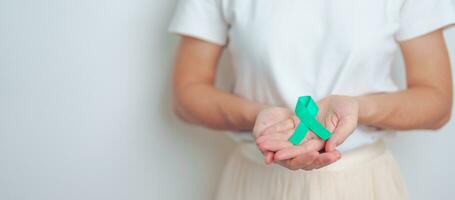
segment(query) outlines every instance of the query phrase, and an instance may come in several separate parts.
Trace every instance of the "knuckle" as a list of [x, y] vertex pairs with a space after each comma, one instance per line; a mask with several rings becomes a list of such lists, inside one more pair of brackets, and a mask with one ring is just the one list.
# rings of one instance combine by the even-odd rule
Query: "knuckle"
[[262, 143], [258, 145], [259, 149], [263, 150], [267, 148], [267, 143]]

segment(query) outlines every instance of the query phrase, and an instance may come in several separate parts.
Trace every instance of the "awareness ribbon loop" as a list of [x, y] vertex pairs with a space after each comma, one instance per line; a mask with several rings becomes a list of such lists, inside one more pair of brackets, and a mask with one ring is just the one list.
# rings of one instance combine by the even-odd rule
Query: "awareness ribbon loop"
[[310, 96], [300, 96], [298, 100], [295, 110], [296, 115], [301, 120], [298, 126], [289, 140], [292, 144], [297, 145], [301, 142], [308, 132], [310, 130], [316, 134], [320, 138], [323, 140], [326, 140], [331, 137], [332, 134], [321, 124], [317, 121], [316, 117], [319, 110], [318, 106]]

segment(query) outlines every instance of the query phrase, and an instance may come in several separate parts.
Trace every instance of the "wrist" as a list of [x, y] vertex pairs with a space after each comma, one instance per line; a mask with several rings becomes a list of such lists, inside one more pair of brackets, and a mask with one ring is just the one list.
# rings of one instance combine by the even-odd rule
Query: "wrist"
[[263, 104], [255, 102], [250, 102], [250, 104], [246, 106], [244, 114], [245, 114], [244, 118], [248, 121], [250, 122], [248, 126], [247, 130], [252, 130], [256, 121], [258, 115], [263, 109], [267, 108], [267, 106]]
[[359, 124], [369, 124], [371, 121], [377, 109], [377, 103], [373, 101], [373, 99], [368, 96], [356, 96], [358, 97], [354, 97], [357, 102], [359, 106], [358, 120]]

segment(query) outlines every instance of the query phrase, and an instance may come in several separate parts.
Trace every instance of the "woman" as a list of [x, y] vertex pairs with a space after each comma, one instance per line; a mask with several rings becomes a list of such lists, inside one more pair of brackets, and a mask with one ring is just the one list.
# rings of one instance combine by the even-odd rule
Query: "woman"
[[[258, 0], [183, 0], [179, 5], [169, 30], [182, 36], [177, 55], [174, 76], [175, 111], [185, 121], [216, 129], [231, 130], [234, 138], [239, 141], [239, 146], [228, 161], [218, 192], [217, 199], [288, 199], [292, 200], [311, 199], [407, 199], [406, 190], [393, 158], [380, 139], [394, 130], [439, 129], [449, 120], [452, 103], [452, 86], [450, 65], [442, 29], [455, 22], [455, 8], [453, 0], [349, 0], [343, 1], [297, 0], [274, 1]], [[308, 94], [316, 100], [320, 109], [317, 118], [333, 135], [326, 143], [312, 133], [308, 134], [300, 144], [295, 146], [288, 141], [299, 122], [293, 111], [297, 98]], [[219, 57], [225, 48], [230, 54], [235, 72], [235, 84], [232, 94], [217, 90], [213, 84]], [[392, 62], [396, 53], [401, 50], [405, 61], [407, 86], [406, 90], [399, 90], [390, 75]]]

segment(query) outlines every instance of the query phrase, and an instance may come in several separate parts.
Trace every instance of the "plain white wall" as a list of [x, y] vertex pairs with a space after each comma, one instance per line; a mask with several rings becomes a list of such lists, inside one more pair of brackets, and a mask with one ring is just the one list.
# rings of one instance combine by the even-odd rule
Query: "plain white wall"
[[[221, 133], [181, 123], [170, 111], [170, 75], [173, 55], [177, 39], [165, 32], [175, 5], [175, 0], [81, 0], [77, 1], [63, 0], [0, 0], [0, 199], [10, 200], [105, 199], [113, 200], [134, 199], [212, 199], [224, 164], [229, 153], [234, 147], [234, 143]], [[451, 168], [455, 165], [451, 145], [454, 138], [455, 123], [451, 123], [438, 133], [412, 133], [400, 135], [390, 142], [407, 181], [412, 199], [447, 199], [455, 195], [451, 187], [455, 184], [455, 177]], [[455, 30], [447, 33], [453, 59], [455, 55]]]

